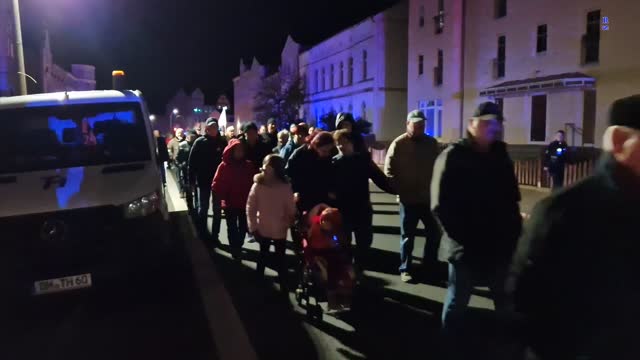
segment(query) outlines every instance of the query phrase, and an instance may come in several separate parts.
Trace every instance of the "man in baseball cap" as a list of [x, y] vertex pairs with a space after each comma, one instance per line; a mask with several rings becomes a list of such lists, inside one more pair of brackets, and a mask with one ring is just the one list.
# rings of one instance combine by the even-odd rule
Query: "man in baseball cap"
[[[467, 325], [466, 310], [474, 286], [488, 285], [492, 291], [496, 312], [500, 314], [505, 313], [508, 307], [504, 284], [518, 238], [521, 232], [522, 220], [519, 209], [520, 193], [513, 165], [504, 142], [499, 140], [503, 117], [498, 107], [494, 103], [486, 102], [479, 105], [467, 125], [467, 137], [451, 145], [438, 158], [434, 167], [431, 196], [431, 206], [443, 229], [440, 260], [449, 264], [449, 278], [442, 316], [443, 330], [449, 340], [457, 344]], [[461, 358], [472, 358], [468, 353]]]
[[507, 283], [514, 290], [516, 309], [525, 315], [528, 337], [526, 341], [532, 352], [542, 359], [640, 359], [640, 348], [637, 343], [637, 331], [640, 318], [640, 284], [638, 280], [640, 247], [640, 94], [614, 101], [609, 112], [609, 127], [604, 131], [602, 159], [594, 174], [583, 181], [544, 200], [535, 207], [516, 252], [513, 269], [514, 277]]

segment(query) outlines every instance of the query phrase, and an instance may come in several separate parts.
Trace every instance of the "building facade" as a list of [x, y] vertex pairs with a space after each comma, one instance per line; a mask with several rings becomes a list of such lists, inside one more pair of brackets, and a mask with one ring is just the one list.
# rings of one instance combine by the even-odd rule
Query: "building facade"
[[18, 81], [17, 74], [18, 69], [14, 44], [15, 42], [15, 32], [11, 2], [7, 1], [0, 1], [0, 96], [10, 96], [18, 93], [17, 82]]
[[41, 89], [43, 93], [66, 91], [77, 91], [96, 90], [95, 67], [91, 65], [75, 64], [71, 64], [71, 72], [66, 71], [65, 69], [54, 63], [53, 58], [48, 31], [45, 31], [42, 49], [41, 78], [40, 76]]
[[299, 70], [305, 84], [306, 98], [304, 108], [305, 119], [311, 123], [319, 121], [325, 114], [346, 111], [372, 123], [372, 130], [379, 140], [391, 140], [405, 131], [407, 89], [406, 85], [407, 71], [407, 26], [408, 8], [405, 1], [397, 5], [333, 36], [299, 55]]
[[[547, 0], [532, 2], [509, 0], [411, 0], [412, 17], [409, 22], [409, 55], [411, 64], [408, 79], [409, 95], [408, 108], [415, 108], [423, 101], [437, 96], [439, 88], [443, 91], [441, 140], [450, 141], [461, 135], [477, 104], [483, 101], [494, 101], [502, 107], [506, 118], [504, 137], [508, 143], [522, 145], [541, 145], [550, 142], [557, 130], [566, 130], [568, 143], [574, 146], [601, 146], [601, 138], [606, 125], [608, 108], [615, 99], [637, 93], [640, 88], [640, 64], [636, 60], [640, 54], [640, 45], [626, 40], [626, 34], [638, 33], [640, 26], [631, 14], [640, 14], [640, 2], [620, 0], [567, 0], [562, 2]], [[431, 86], [434, 76], [426, 71], [429, 67], [425, 65], [426, 83], [417, 78], [420, 54], [425, 51], [432, 59], [435, 46], [443, 50], [443, 76], [441, 88]], [[441, 16], [444, 30], [438, 34], [436, 20]], [[423, 21], [420, 16], [422, 7], [426, 13]], [[460, 55], [449, 58], [448, 53]]]
[[255, 118], [254, 108], [255, 102], [254, 100], [267, 73], [266, 67], [260, 64], [256, 58], [253, 58], [251, 66], [247, 67], [242, 59], [240, 62], [239, 75], [233, 79], [234, 87], [234, 101], [235, 107], [234, 112], [235, 118], [237, 122], [244, 122], [253, 121]]

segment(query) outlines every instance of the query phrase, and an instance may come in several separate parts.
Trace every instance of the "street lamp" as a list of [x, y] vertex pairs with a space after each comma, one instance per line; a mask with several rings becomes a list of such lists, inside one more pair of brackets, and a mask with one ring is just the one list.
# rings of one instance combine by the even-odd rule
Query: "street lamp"
[[13, 0], [13, 11], [15, 27], [16, 47], [18, 67], [19, 81], [19, 89], [21, 95], [27, 95], [26, 76], [21, 74], [26, 74], [24, 58], [24, 54], [22, 38], [21, 27], [20, 13], [19, 4], [19, 0]]
[[173, 124], [174, 120], [179, 113], [179, 110], [176, 108], [174, 108], [172, 112], [172, 116], [170, 118], [170, 128], [172, 131], [173, 127]]
[[156, 116], [152, 114], [149, 116], [150, 121], [152, 121], [152, 122], [156, 120]]

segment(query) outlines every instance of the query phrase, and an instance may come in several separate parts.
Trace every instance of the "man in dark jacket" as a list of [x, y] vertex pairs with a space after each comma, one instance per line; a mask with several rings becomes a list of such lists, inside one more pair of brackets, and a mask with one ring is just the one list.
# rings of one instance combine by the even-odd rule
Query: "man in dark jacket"
[[526, 342], [532, 352], [542, 359], [640, 359], [640, 348], [637, 341], [638, 325], [640, 321], [640, 261], [640, 94], [615, 101], [610, 109], [609, 124], [603, 139], [603, 156], [595, 174], [572, 187], [556, 193], [540, 202], [535, 208], [518, 245], [513, 270], [515, 280], [515, 309], [525, 315]]
[[267, 122], [267, 127], [265, 133], [261, 135], [262, 141], [266, 144], [269, 149], [272, 149], [278, 146], [278, 141], [277, 134], [278, 136], [277, 123], [274, 118], [270, 118]]
[[299, 199], [298, 207], [303, 211], [308, 211], [316, 205], [323, 203], [333, 204], [332, 187], [335, 182], [334, 178], [331, 155], [332, 152], [335, 147], [335, 143], [331, 134], [327, 132], [322, 132], [317, 135], [310, 144], [306, 144], [295, 150], [288, 162], [286, 168], [287, 174], [291, 180], [293, 191], [298, 194]]
[[291, 156], [294, 151], [305, 143], [305, 140], [308, 135], [308, 128], [305, 123], [301, 123], [296, 125], [295, 124], [290, 127], [290, 133], [289, 140], [285, 146], [281, 149], [279, 154], [287, 163]]
[[167, 143], [165, 137], [161, 136], [159, 130], [154, 130], [153, 133], [156, 140], [157, 146], [157, 157], [156, 157], [158, 165], [160, 168], [162, 182], [165, 187], [166, 185], [166, 174], [165, 163], [169, 161], [169, 157]]
[[[209, 117], [206, 121], [205, 136], [198, 138], [194, 143], [189, 158], [189, 168], [190, 178], [192, 182], [195, 180], [198, 191], [198, 219], [197, 224], [200, 235], [204, 238], [212, 237], [212, 243], [214, 246], [219, 244], [219, 235], [221, 219], [221, 207], [220, 200], [214, 195], [211, 200], [211, 185], [216, 171], [222, 160], [222, 156], [226, 143], [224, 137], [219, 133], [218, 128], [217, 119]], [[211, 201], [214, 215], [211, 236], [208, 233], [207, 228], [208, 212]]]
[[449, 262], [449, 284], [442, 315], [443, 327], [446, 333], [456, 339], [465, 326], [464, 315], [474, 286], [488, 284], [493, 293], [496, 310], [500, 312], [508, 310], [504, 288], [506, 276], [521, 229], [522, 218], [519, 209], [520, 193], [512, 161], [506, 150], [506, 144], [498, 139], [502, 126], [503, 116], [495, 103], [487, 102], [479, 105], [467, 128], [468, 137], [450, 146], [438, 158], [434, 167], [431, 196], [432, 208], [443, 229], [443, 235], [440, 252], [440, 260]]
[[549, 172], [553, 180], [552, 185], [554, 190], [562, 188], [564, 183], [565, 167], [568, 147], [565, 141], [565, 133], [563, 130], [559, 130], [556, 134], [554, 141], [549, 144], [545, 151], [545, 170]]
[[348, 236], [355, 235], [356, 244], [355, 259], [358, 272], [365, 270], [368, 265], [367, 256], [373, 240], [373, 229], [372, 225], [373, 209], [370, 199], [369, 178], [380, 188], [387, 193], [394, 193], [387, 178], [379, 167], [372, 162], [368, 154], [359, 153], [355, 151], [355, 146], [353, 142], [354, 134], [344, 129], [334, 132], [334, 138], [340, 153], [333, 158], [333, 171], [336, 177], [335, 182], [336, 203], [342, 214]]
[[179, 174], [181, 197], [186, 199], [188, 210], [193, 211], [193, 190], [191, 187], [191, 183], [189, 179], [189, 169], [188, 162], [191, 149], [198, 136], [194, 129], [193, 131], [188, 132], [184, 140], [179, 143], [179, 149], [176, 158]]
[[256, 123], [250, 122], [243, 125], [243, 133], [240, 137], [247, 151], [247, 158], [254, 163], [255, 167], [259, 169], [262, 165], [262, 162], [265, 157], [270, 154], [273, 147], [269, 147], [258, 134], [258, 129]]
[[432, 271], [437, 268], [437, 256], [440, 239], [439, 227], [431, 211], [430, 204], [430, 193], [433, 168], [439, 149], [437, 140], [424, 133], [426, 118], [423, 112], [415, 110], [408, 114], [406, 124], [407, 132], [394, 140], [389, 147], [385, 161], [385, 174], [390, 180], [400, 199], [401, 242], [400, 247], [400, 265], [399, 270], [402, 282], [411, 282], [412, 255], [418, 222], [422, 221], [426, 231], [426, 241], [423, 256], [424, 271], [431, 276], [436, 273]]

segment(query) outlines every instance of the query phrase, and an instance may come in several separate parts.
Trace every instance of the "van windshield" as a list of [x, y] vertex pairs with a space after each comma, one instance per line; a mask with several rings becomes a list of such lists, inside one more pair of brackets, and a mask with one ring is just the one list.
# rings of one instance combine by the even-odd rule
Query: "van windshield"
[[113, 103], [34, 107], [0, 110], [0, 174], [25, 172], [108, 164], [148, 161], [151, 157], [146, 128], [139, 103]]

